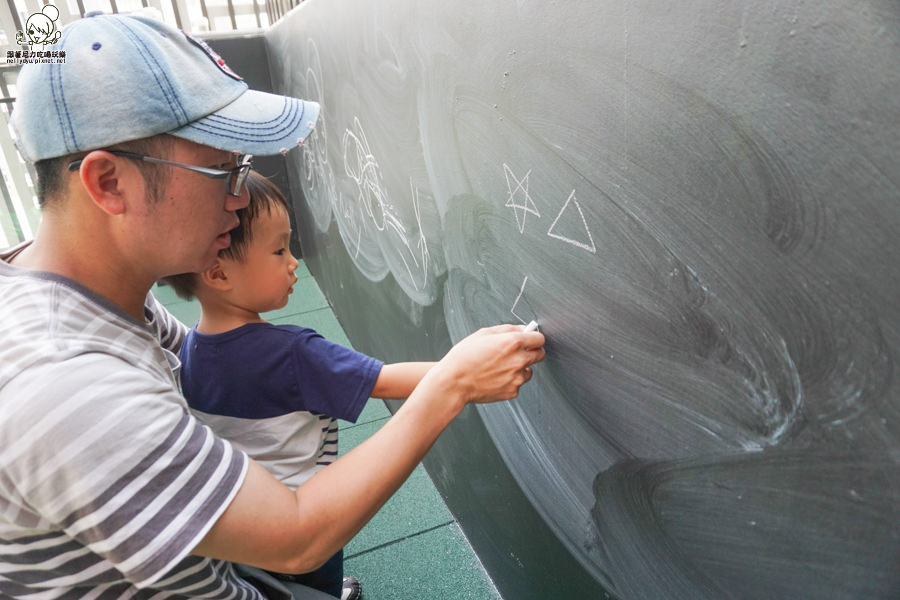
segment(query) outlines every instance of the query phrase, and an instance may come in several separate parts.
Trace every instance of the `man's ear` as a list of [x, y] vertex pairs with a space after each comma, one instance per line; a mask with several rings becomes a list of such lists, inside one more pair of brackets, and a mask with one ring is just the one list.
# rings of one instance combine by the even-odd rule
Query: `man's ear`
[[209, 287], [221, 291], [229, 291], [232, 287], [227, 275], [227, 270], [221, 258], [217, 258], [213, 266], [203, 271], [199, 274], [202, 282]]
[[143, 180], [137, 167], [129, 169], [124, 168], [126, 159], [121, 158], [102, 150], [96, 150], [89, 153], [84, 157], [78, 174], [82, 185], [97, 207], [111, 215], [120, 215], [125, 213], [129, 196], [135, 193], [131, 188], [136, 182], [135, 176]]

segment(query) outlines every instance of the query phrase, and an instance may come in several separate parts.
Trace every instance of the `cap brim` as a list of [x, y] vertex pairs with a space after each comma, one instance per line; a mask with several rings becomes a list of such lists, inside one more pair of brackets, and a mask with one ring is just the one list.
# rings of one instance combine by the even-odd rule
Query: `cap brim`
[[188, 140], [220, 149], [244, 154], [267, 155], [282, 153], [300, 144], [312, 132], [320, 111], [319, 103], [310, 101], [252, 90], [247, 90], [234, 101], [220, 109], [200, 119], [168, 133]]

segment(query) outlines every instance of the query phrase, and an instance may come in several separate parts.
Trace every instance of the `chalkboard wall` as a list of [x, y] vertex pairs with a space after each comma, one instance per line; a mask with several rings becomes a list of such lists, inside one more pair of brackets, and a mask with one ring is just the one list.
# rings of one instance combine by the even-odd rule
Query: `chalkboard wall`
[[547, 337], [548, 357], [515, 402], [469, 410], [444, 436], [425, 464], [506, 598], [900, 598], [900, 4], [894, 0], [751, 2], [556, 1], [306, 0], [266, 35], [274, 88], [321, 102], [324, 110], [313, 138], [287, 158], [304, 255], [356, 347], [388, 361], [437, 358], [454, 342], [482, 325], [537, 319]]

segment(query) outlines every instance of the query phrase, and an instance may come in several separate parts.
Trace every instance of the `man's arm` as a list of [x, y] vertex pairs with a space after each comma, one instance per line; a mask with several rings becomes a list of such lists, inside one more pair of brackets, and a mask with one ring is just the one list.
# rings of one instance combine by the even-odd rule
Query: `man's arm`
[[479, 331], [460, 342], [438, 363], [427, 372], [402, 407], [376, 434], [307, 481], [294, 493], [278, 482], [261, 467], [253, 463], [238, 494], [204, 539], [194, 550], [194, 554], [224, 559], [282, 572], [299, 573], [315, 569], [342, 547], [357, 533], [403, 483], [452, 419], [469, 403], [497, 401], [516, 397], [520, 386], [531, 378], [530, 366], [544, 358], [543, 337], [540, 333], [523, 333], [521, 326], [500, 326]]
[[405, 362], [401, 363], [386, 364], [382, 367], [371, 394], [373, 398], [392, 399], [407, 399], [422, 379], [437, 363], [433, 362]]

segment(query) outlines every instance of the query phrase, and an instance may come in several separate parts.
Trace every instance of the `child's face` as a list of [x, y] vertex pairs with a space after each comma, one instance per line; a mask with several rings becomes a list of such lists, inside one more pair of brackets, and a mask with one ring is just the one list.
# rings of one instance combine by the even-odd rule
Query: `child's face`
[[261, 313], [281, 308], [285, 306], [297, 280], [294, 273], [299, 263], [292, 255], [289, 248], [290, 234], [290, 222], [286, 211], [280, 207], [273, 207], [271, 212], [261, 211], [253, 224], [252, 235], [243, 260], [224, 259], [228, 264], [228, 276], [233, 287], [233, 295], [235, 302], [250, 312]]

